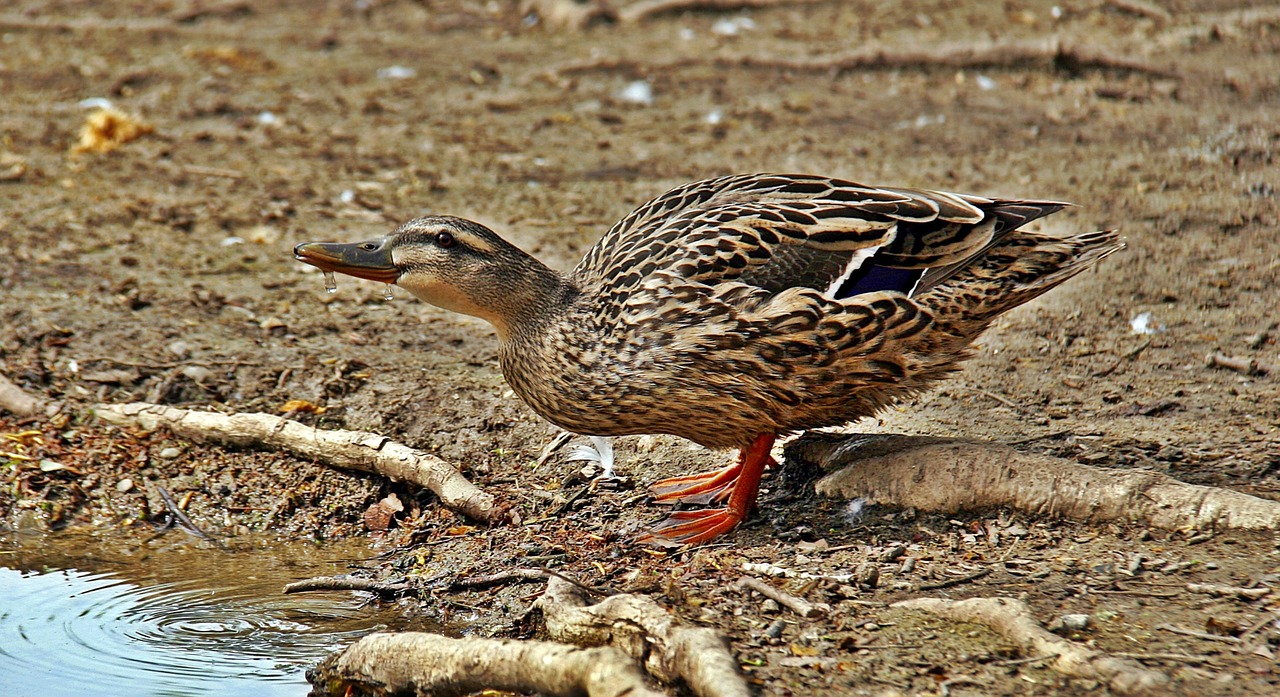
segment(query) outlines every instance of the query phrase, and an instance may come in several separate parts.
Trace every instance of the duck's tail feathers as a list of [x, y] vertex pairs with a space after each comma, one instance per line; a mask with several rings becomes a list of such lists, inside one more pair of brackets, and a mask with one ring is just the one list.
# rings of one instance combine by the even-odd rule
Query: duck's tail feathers
[[1092, 266], [1105, 257], [1124, 248], [1125, 244], [1115, 230], [1103, 230], [1061, 238], [1020, 231], [1011, 232], [939, 283], [916, 296], [916, 300], [933, 314], [937, 322], [958, 338], [970, 341], [999, 315], [1037, 297]]

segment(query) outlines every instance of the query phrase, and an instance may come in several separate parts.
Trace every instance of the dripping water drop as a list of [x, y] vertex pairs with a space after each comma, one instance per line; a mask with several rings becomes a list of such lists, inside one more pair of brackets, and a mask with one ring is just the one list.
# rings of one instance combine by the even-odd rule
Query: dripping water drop
[[332, 271], [324, 271], [325, 288], [328, 293], [332, 294], [337, 292], [337, 286], [334, 274]]
[[392, 284], [386, 284], [383, 295], [383, 298], [388, 301], [392, 300], [394, 296], [393, 297]]

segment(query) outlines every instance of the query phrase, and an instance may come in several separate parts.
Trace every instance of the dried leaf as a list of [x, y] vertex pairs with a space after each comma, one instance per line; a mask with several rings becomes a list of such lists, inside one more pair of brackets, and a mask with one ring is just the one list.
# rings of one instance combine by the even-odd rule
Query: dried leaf
[[319, 415], [326, 412], [327, 408], [303, 399], [291, 399], [284, 403], [278, 410], [282, 413], [309, 413]]

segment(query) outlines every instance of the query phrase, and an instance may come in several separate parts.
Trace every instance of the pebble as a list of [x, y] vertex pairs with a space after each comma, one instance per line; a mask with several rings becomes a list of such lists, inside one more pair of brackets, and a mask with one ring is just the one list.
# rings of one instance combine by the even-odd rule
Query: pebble
[[134, 483], [132, 479], [128, 478], [125, 478], [116, 483], [116, 489], [121, 493], [126, 493], [130, 491], [134, 488]]
[[158, 456], [163, 459], [170, 460], [175, 459], [181, 455], [182, 451], [176, 447], [168, 447], [161, 450]]
[[1091, 617], [1087, 614], [1069, 614], [1061, 617], [1060, 620], [1061, 624], [1065, 629], [1075, 631], [1086, 629], [1091, 624]]
[[182, 359], [190, 355], [191, 351], [191, 347], [186, 341], [178, 340], [169, 344], [166, 348], [169, 352], [178, 358]]
[[771, 614], [779, 612], [781, 608], [779, 604], [772, 599], [766, 599], [761, 604], [761, 611], [765, 613]]
[[878, 565], [868, 562], [864, 562], [857, 567], [856, 572], [857, 583], [861, 588], [868, 589], [872, 589], [878, 587], [880, 571]]
[[786, 622], [780, 619], [773, 622], [764, 632], [765, 636], [772, 639], [779, 639], [781, 636], [786, 626]]
[[212, 379], [214, 375], [211, 370], [202, 366], [193, 366], [185, 366], [181, 372], [186, 377], [196, 383], [203, 385]]

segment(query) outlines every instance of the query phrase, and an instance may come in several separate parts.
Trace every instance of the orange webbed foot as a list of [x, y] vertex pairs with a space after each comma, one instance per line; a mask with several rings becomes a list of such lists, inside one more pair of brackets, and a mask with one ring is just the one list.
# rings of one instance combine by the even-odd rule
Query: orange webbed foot
[[639, 542], [654, 544], [668, 543], [689, 546], [705, 543], [734, 528], [754, 510], [760, 481], [765, 468], [774, 462], [769, 452], [777, 436], [773, 434], [761, 434], [741, 453], [738, 463], [708, 473], [664, 480], [654, 485], [653, 489], [659, 500], [698, 503], [707, 501], [724, 502], [724, 507], [690, 511], [675, 511], [639, 538]]
[[650, 491], [658, 503], [686, 503], [699, 505], [724, 503], [729, 497], [742, 469], [740, 462], [722, 468], [697, 474], [661, 480], [650, 486]]
[[707, 542], [733, 529], [745, 518], [745, 514], [740, 514], [725, 507], [690, 511], [676, 511], [652, 527], [649, 531], [638, 538], [641, 544], [652, 544], [673, 543], [679, 545], [693, 546]]

